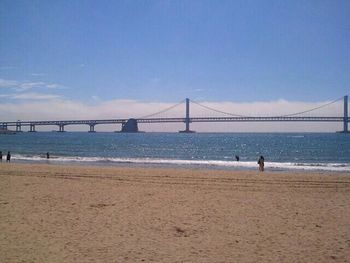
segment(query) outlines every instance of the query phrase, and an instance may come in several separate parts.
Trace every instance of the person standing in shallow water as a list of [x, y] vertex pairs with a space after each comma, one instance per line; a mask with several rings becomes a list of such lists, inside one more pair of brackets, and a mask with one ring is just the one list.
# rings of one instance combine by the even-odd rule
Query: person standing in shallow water
[[10, 162], [11, 158], [10, 150], [9, 152], [8, 150], [6, 162]]
[[264, 170], [264, 157], [262, 156], [260, 156], [259, 160], [258, 158], [259, 171], [263, 172]]

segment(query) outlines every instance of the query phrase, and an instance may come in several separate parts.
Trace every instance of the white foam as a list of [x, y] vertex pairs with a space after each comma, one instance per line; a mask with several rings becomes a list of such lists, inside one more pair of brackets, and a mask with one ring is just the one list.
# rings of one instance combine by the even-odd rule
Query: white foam
[[[62, 156], [53, 156], [48, 160], [43, 156], [13, 155], [14, 160], [34, 162], [39, 161], [44, 161], [46, 160], [53, 163], [66, 162], [97, 163], [134, 164], [150, 164], [155, 165], [192, 166], [232, 168], [257, 169], [258, 166], [256, 161], [238, 161], [240, 162], [233, 161], [211, 160], [187, 160], [171, 159], [149, 158], [124, 158], [102, 157], [84, 157]], [[279, 162], [265, 162], [265, 168], [268, 169], [291, 170], [309, 170], [345, 172], [350, 172], [350, 163], [301, 163]]]

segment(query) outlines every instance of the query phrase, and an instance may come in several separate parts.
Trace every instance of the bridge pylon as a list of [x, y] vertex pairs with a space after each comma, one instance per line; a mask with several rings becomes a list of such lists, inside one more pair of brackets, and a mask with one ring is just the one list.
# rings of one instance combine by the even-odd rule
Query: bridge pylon
[[341, 131], [337, 131], [337, 133], [350, 133], [348, 129], [349, 116], [348, 115], [348, 95], [345, 95], [343, 99], [344, 103], [343, 110], [344, 108], [342, 121], [343, 123], [343, 130]]
[[344, 108], [343, 125], [343, 133], [349, 133], [348, 126], [348, 96], [346, 96], [348, 95], [344, 96]]
[[191, 124], [190, 115], [190, 102], [189, 98], [186, 98], [186, 111], [185, 122], [184, 120], [185, 124], [185, 130], [179, 131], [181, 133], [194, 133], [195, 131], [190, 130], [190, 122]]
[[89, 128], [89, 133], [93, 133], [97, 131], [95, 131], [95, 126], [96, 124], [95, 123], [91, 123], [90, 125], [89, 123], [90, 130]]
[[22, 132], [21, 128], [21, 124], [22, 123], [18, 122], [16, 124], [16, 132]]
[[58, 125], [59, 127], [59, 131], [57, 132], [65, 132], [64, 128], [65, 124], [60, 124]]
[[34, 124], [30, 124], [30, 130], [27, 132], [36, 132], [35, 127], [35, 125]]

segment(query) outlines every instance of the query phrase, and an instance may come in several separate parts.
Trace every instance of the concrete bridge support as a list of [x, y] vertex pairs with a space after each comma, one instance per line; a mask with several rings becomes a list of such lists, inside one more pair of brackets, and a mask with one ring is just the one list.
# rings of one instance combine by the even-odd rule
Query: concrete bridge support
[[95, 132], [95, 129], [94, 128], [96, 124], [89, 124], [90, 128], [89, 132], [91, 133]]
[[136, 132], [140, 131], [138, 129], [138, 124], [136, 119], [129, 119], [127, 122], [122, 124], [122, 128], [121, 132]]
[[59, 132], [65, 132], [64, 127], [66, 125], [62, 124], [57, 125], [59, 126]]
[[20, 123], [16, 123], [16, 132], [21, 132], [22, 131], [21, 128], [21, 124]]
[[186, 100], [186, 112], [185, 123], [186, 127], [185, 125], [185, 130], [181, 131], [178, 132], [182, 133], [193, 133], [196, 131], [191, 131], [190, 128], [190, 101], [187, 97]]
[[29, 132], [36, 132], [35, 127], [35, 125], [34, 124], [30, 124], [30, 128]]

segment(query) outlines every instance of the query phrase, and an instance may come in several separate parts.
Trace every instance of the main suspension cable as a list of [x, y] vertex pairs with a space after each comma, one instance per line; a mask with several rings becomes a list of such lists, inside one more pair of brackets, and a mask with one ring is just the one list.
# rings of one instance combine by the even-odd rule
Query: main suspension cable
[[168, 111], [182, 104], [182, 102], [183, 104], [185, 100], [183, 100], [178, 103], [167, 108], [162, 110], [155, 113], [144, 116], [143, 116], [137, 119], [142, 119], [149, 118], [154, 116]]
[[314, 111], [315, 110], [328, 106], [344, 98], [342, 97], [339, 98], [335, 100], [320, 106], [310, 109], [303, 111], [290, 114], [282, 115], [276, 117], [289, 117], [302, 114]]
[[239, 117], [248, 117], [246, 116], [237, 114], [231, 113], [226, 112], [212, 108], [208, 106], [206, 106], [195, 101], [191, 100], [191, 102], [200, 106], [209, 110], [210, 110], [220, 113], [232, 116]]
[[[275, 116], [276, 117], [289, 117], [306, 113], [314, 111], [318, 109], [320, 109], [330, 105], [339, 101], [344, 98], [342, 97], [339, 98], [330, 102], [314, 108], [299, 112], [292, 113], [283, 115]], [[206, 106], [195, 101], [191, 100], [191, 102], [209, 110], [210, 110], [227, 115], [238, 117], [250, 117], [246, 115], [241, 115], [233, 113], [231, 113], [215, 109], [211, 107], [207, 106]]]
[[[323, 108], [339, 101], [344, 98], [342, 97], [339, 98], [330, 102], [317, 107], [299, 112], [276, 116], [274, 117], [289, 117], [298, 115], [314, 111]], [[248, 117], [250, 116], [226, 112], [207, 106], [195, 101], [191, 100], [189, 101], [199, 106], [212, 111], [223, 114], [236, 117]], [[149, 118], [154, 116], [168, 111], [180, 105], [186, 101], [184, 100], [183, 100], [178, 103], [155, 113], [140, 117], [140, 118], [137, 119], [142, 119]]]

